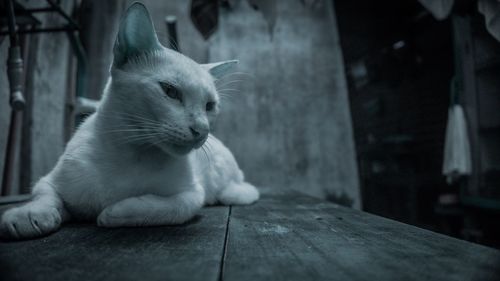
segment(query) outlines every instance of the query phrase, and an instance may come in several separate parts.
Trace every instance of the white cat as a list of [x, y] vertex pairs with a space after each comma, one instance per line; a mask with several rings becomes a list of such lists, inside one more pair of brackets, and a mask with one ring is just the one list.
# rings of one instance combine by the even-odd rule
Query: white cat
[[209, 133], [211, 124], [219, 111], [219, 98], [214, 81], [229, 71], [236, 61], [229, 61], [205, 65], [201, 65], [178, 53], [163, 47], [158, 40], [148, 12], [142, 4], [134, 3], [127, 11], [121, 23], [115, 45], [111, 75], [98, 110], [83, 123], [69, 143], [53, 170], [33, 187], [33, 200], [25, 205], [6, 211], [1, 218], [0, 234], [14, 238], [29, 238], [43, 235], [57, 230], [62, 222], [71, 219], [97, 219], [97, 225], [107, 227], [166, 225], [183, 223], [191, 219], [204, 204], [251, 204], [259, 198], [259, 192], [255, 187], [247, 183], [232, 154], [223, 144]]

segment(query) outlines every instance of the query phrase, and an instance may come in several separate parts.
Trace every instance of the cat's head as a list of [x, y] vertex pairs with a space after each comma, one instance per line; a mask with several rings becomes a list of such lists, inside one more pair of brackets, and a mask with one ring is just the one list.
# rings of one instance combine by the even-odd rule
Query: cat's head
[[160, 43], [156, 35], [154, 27], [148, 12], [144, 5], [139, 3], [134, 3], [128, 9], [121, 22], [114, 48], [114, 59], [111, 71], [111, 93], [113, 101], [120, 108], [112, 113], [120, 116], [120, 127], [129, 129], [130, 134], [137, 142], [153, 144], [171, 155], [185, 155], [193, 149], [201, 147], [207, 139], [211, 126], [219, 111], [219, 96], [214, 82], [225, 74], [238, 62], [233, 60], [209, 64], [199, 64], [184, 55], [164, 47]]

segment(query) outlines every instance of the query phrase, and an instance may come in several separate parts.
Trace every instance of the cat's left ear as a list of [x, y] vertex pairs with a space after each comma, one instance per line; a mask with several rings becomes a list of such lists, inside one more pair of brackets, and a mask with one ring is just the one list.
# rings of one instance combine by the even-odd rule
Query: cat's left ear
[[126, 63], [129, 58], [138, 55], [156, 50], [161, 49], [161, 45], [157, 37], [152, 20], [146, 7], [141, 3], [135, 1], [127, 10], [121, 21], [114, 47], [114, 58], [113, 65], [118, 67]]
[[239, 60], [227, 60], [229, 61], [215, 62], [217, 63], [202, 64], [202, 68], [203, 66], [215, 79], [219, 79], [221, 78], [231, 71], [237, 65], [238, 61]]

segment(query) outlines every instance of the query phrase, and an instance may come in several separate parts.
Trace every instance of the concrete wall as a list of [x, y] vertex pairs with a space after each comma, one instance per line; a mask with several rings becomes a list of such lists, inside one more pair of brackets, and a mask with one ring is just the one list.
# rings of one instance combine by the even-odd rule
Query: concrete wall
[[268, 26], [259, 12], [254, 10], [244, 1], [238, 1], [233, 9], [225, 11], [220, 18], [219, 30], [210, 41], [209, 56], [212, 61], [228, 59], [240, 59], [239, 71], [248, 74], [231, 76], [227, 81], [243, 79], [244, 81], [227, 86], [238, 91], [229, 93], [233, 96], [221, 115], [215, 132], [234, 152], [249, 180], [259, 185], [296, 189], [310, 194], [327, 197], [360, 208], [357, 171], [342, 57], [331, 1], [319, 1], [314, 5], [304, 5], [299, 1], [277, 1], [277, 20], [272, 36], [268, 32]]
[[[221, 10], [219, 28], [211, 39], [205, 42], [194, 28], [189, 17], [189, 1], [160, 1], [146, 0], [145, 4], [149, 7], [161, 41], [167, 43], [164, 17], [169, 14], [177, 15], [179, 39], [182, 52], [199, 62], [233, 59], [240, 59], [239, 72], [244, 74], [231, 76], [226, 80], [233, 96], [225, 100], [222, 112], [214, 133], [231, 148], [250, 181], [257, 185], [277, 188], [294, 189], [322, 197], [328, 197], [358, 208], [360, 204], [359, 188], [343, 65], [333, 9], [329, 0], [316, 1], [311, 5], [303, 5], [301, 1], [277, 1], [277, 20], [272, 37], [261, 13], [249, 7], [246, 1], [231, 1], [235, 5], [229, 10]], [[67, 41], [54, 35], [40, 40], [40, 44], [45, 47], [40, 50], [35, 81], [37, 95], [39, 107], [34, 109], [36, 123], [33, 132], [35, 148], [44, 150], [34, 157], [32, 172], [34, 178], [49, 170], [62, 150], [61, 103], [55, 102], [63, 98], [65, 63], [67, 59]], [[85, 27], [86, 46], [89, 51], [89, 69], [92, 76], [88, 85], [89, 95], [98, 97], [107, 78], [113, 42], [119, 17], [116, 11], [125, 8], [119, 1], [108, 1], [104, 7], [97, 8], [98, 1], [88, 1], [92, 18]], [[50, 127], [46, 127], [49, 121], [40, 121], [46, 115], [50, 116]], [[56, 99], [49, 99], [49, 94]]]
[[[65, 145], [64, 140], [64, 111], [66, 103], [66, 97], [68, 77], [70, 72], [68, 66], [70, 47], [68, 38], [65, 33], [39, 34], [38, 42], [38, 46], [34, 55], [33, 75], [31, 81], [32, 84], [31, 89], [33, 98], [32, 143], [31, 176], [32, 181], [36, 181], [52, 169], [63, 150]], [[50, 14], [44, 17], [44, 24], [49, 25], [61, 24], [65, 21], [60, 21], [60, 16], [54, 14]], [[70, 11], [73, 2], [68, 0], [61, 2], [66, 11]]]

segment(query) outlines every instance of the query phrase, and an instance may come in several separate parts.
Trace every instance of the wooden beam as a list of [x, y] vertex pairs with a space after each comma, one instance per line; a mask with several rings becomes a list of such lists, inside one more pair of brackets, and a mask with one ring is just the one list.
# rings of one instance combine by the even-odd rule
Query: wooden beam
[[466, 242], [394, 221], [297, 194], [276, 194], [266, 196], [255, 205], [244, 207], [233, 207], [229, 225], [227, 250], [224, 267], [224, 280], [414, 280], [500, 280], [500, 251]]
[[228, 213], [228, 207], [210, 207], [203, 210], [199, 216], [189, 223], [181, 226], [109, 229], [97, 227], [93, 224], [67, 224], [58, 232], [44, 238], [13, 243], [0, 240], [0, 275], [2, 281], [15, 280], [160, 280], [218, 280]]
[[17, 280], [245, 280], [500, 280], [500, 251], [452, 238], [404, 224], [295, 193], [268, 193], [253, 206], [209, 207], [202, 210], [199, 217], [184, 225], [167, 227], [124, 228], [112, 229], [98, 228], [93, 224], [67, 224], [58, 232], [40, 239], [17, 242], [0, 241], [0, 274], [2, 281]]

